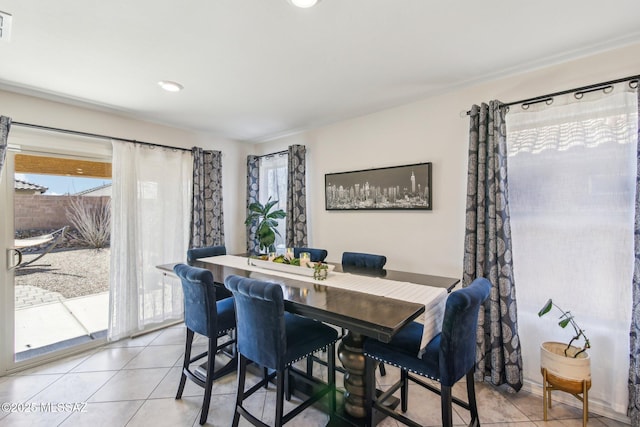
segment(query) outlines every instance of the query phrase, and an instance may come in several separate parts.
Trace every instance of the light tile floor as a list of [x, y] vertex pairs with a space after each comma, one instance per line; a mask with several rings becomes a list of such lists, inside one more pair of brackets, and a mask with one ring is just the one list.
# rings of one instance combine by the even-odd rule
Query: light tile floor
[[[3, 407], [0, 413], [0, 426], [110, 426], [182, 426], [197, 427], [203, 391], [188, 380], [182, 400], [174, 399], [179, 380], [184, 341], [184, 326], [176, 326], [134, 339], [120, 341], [94, 350], [12, 375], [0, 378], [0, 402], [16, 403], [15, 408], [23, 411], [12, 412]], [[582, 425], [581, 410], [557, 402], [549, 412], [550, 421], [542, 422], [542, 398], [528, 393], [507, 394], [485, 384], [477, 384], [477, 394], [481, 424], [486, 427], [577, 427]], [[214, 385], [207, 425], [228, 427], [231, 423], [236, 381], [233, 374], [220, 379]], [[415, 385], [411, 385], [408, 416], [428, 426], [440, 426], [439, 397]], [[268, 390], [257, 393], [249, 399], [249, 409], [268, 423], [273, 422], [275, 389], [272, 385]], [[327, 425], [328, 416], [314, 408], [309, 408], [286, 425], [310, 427]], [[617, 421], [591, 414], [589, 426], [621, 427], [626, 425]], [[395, 381], [399, 374], [395, 368], [387, 366], [387, 376], [378, 378], [378, 384], [381, 389]], [[454, 407], [454, 424], [465, 425], [469, 420], [468, 414]], [[25, 412], [16, 404], [34, 403], [33, 412]], [[387, 427], [397, 427], [395, 420], [386, 419], [380, 425]], [[464, 394], [464, 385], [457, 385], [453, 394]], [[196, 344], [204, 349], [204, 339], [197, 339]], [[241, 420], [241, 426], [249, 426], [248, 422]], [[338, 375], [338, 384], [342, 384], [342, 377]], [[247, 385], [258, 380], [254, 376]], [[285, 410], [293, 404], [287, 403]]]

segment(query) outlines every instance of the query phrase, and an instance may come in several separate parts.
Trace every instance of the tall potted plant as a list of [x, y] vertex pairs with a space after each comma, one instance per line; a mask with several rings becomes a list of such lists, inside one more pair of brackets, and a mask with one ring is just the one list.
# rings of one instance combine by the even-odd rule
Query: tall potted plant
[[570, 311], [564, 311], [550, 299], [546, 303], [537, 314], [541, 317], [548, 313], [554, 307], [561, 312], [558, 323], [561, 328], [565, 328], [571, 326], [574, 334], [569, 343], [549, 342], [542, 343], [541, 350], [541, 367], [546, 369], [552, 374], [560, 377], [579, 381], [586, 380], [590, 380], [591, 376], [590, 369], [590, 359], [586, 350], [590, 348], [590, 342], [582, 328], [578, 325]]
[[249, 205], [249, 213], [245, 221], [245, 225], [257, 224], [256, 234], [259, 244], [259, 248], [261, 252], [275, 252], [275, 243], [276, 235], [281, 236], [277, 229], [278, 219], [286, 218], [286, 214], [282, 209], [272, 210], [274, 206], [278, 203], [278, 200], [271, 200], [271, 196], [264, 205], [259, 202], [254, 202]]

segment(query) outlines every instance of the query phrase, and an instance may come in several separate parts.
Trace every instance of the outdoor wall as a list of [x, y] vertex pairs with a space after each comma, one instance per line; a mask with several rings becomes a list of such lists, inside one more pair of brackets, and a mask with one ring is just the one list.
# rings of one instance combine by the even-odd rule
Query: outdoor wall
[[[71, 199], [78, 197], [74, 196], [32, 195], [15, 194], [14, 200], [15, 224], [16, 231], [21, 232], [33, 230], [44, 230], [48, 231], [61, 228], [67, 225], [73, 228], [73, 224], [67, 219], [67, 212], [70, 208]], [[104, 196], [98, 197], [92, 196], [82, 198], [82, 203], [92, 206], [99, 206], [110, 201], [110, 196]]]

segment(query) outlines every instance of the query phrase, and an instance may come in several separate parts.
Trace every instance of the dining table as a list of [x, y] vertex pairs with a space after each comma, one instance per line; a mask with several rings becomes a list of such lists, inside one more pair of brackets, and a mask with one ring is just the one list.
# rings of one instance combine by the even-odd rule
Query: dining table
[[[346, 332], [338, 346], [338, 357], [344, 368], [344, 394], [342, 404], [335, 415], [353, 425], [362, 425], [366, 414], [365, 389], [365, 357], [363, 353], [364, 339], [371, 338], [390, 343], [394, 335], [412, 321], [421, 321], [424, 325], [423, 345], [439, 331], [447, 294], [459, 283], [459, 279], [418, 273], [384, 269], [374, 270], [343, 266], [339, 264], [327, 263], [330, 269], [325, 280], [318, 280], [306, 267], [282, 266], [272, 266], [248, 256], [224, 255], [189, 261], [189, 265], [212, 271], [214, 282], [222, 287], [226, 276], [235, 275], [278, 283], [282, 288], [285, 301], [285, 308], [288, 312], [314, 319], [343, 328]], [[175, 262], [156, 266], [166, 274], [173, 274]]]

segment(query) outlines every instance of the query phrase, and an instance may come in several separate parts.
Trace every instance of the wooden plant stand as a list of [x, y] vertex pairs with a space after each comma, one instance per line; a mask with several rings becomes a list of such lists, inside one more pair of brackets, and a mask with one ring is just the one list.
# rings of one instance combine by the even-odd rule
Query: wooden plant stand
[[547, 421], [547, 409], [552, 407], [551, 391], [558, 390], [566, 392], [571, 394], [583, 403], [583, 427], [587, 427], [588, 417], [588, 391], [591, 387], [591, 380], [572, 380], [556, 376], [548, 372], [546, 368], [541, 368], [541, 372], [543, 376], [543, 407], [544, 421]]

